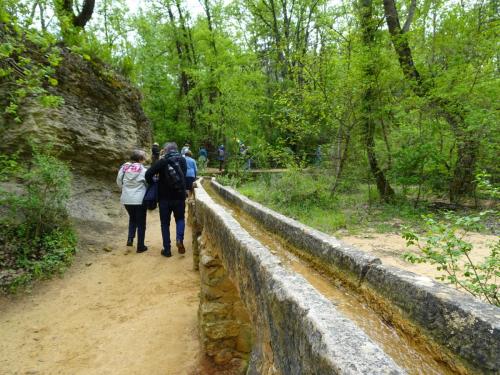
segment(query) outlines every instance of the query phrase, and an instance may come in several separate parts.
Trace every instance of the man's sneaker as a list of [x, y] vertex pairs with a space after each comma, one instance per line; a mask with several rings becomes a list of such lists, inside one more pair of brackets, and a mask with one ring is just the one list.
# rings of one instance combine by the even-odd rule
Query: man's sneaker
[[179, 254], [184, 254], [185, 252], [185, 248], [182, 241], [177, 241], [177, 247]]
[[170, 257], [172, 256], [170, 250], [168, 250], [162, 249], [161, 251], [161, 255], [165, 257]]
[[127, 242], [126, 246], [133, 246], [133, 239], [128, 238], [130, 239], [127, 240]]
[[144, 252], [148, 250], [148, 247], [146, 246], [142, 246], [144, 247], [137, 248], [136, 252], [139, 253], [140, 253]]

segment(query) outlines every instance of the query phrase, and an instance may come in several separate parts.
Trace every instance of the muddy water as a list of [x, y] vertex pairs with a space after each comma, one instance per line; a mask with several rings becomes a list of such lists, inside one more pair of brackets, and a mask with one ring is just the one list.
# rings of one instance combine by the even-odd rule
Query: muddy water
[[259, 223], [249, 215], [237, 207], [222, 199], [207, 183], [204, 187], [213, 199], [228, 210], [244, 229], [260, 242], [270, 249], [273, 254], [280, 258], [284, 265], [302, 276], [323, 295], [331, 301], [343, 314], [354, 322], [374, 341], [400, 366], [410, 374], [436, 375], [441, 374], [449, 375], [456, 374], [446, 364], [436, 361], [431, 354], [419, 347], [408, 338], [386, 322], [354, 293], [344, 288], [339, 281], [319, 272], [308, 262], [294, 255], [301, 252], [279, 236], [268, 231]]

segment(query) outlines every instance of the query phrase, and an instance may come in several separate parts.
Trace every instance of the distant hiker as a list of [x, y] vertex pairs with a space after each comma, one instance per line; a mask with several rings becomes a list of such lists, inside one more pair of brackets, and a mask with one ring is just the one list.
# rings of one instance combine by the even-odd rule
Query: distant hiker
[[160, 148], [158, 143], [154, 143], [152, 147], [152, 164], [157, 161], [159, 160], [160, 156]]
[[246, 160], [245, 161], [245, 168], [246, 170], [250, 170], [252, 167], [253, 162], [252, 157], [251, 151], [249, 147], [247, 146], [246, 145], [245, 153], [244, 155]]
[[196, 179], [197, 175], [197, 166], [196, 162], [192, 157], [192, 153], [188, 150], [185, 155], [186, 162], [187, 166], [186, 179], [185, 177], [186, 183], [186, 188], [188, 192], [189, 197], [192, 196], [193, 190], [193, 184]]
[[143, 165], [147, 157], [145, 152], [141, 150], [134, 150], [130, 158], [131, 161], [122, 165], [118, 173], [116, 181], [118, 186], [122, 189], [120, 202], [124, 204], [129, 216], [129, 222], [127, 246], [133, 246], [133, 242], [137, 230], [138, 239], [137, 244], [137, 253], [141, 253], [149, 249], [144, 245], [146, 226], [146, 208], [143, 204], [143, 200], [146, 190], [146, 178], [145, 180], [146, 169]]
[[183, 242], [184, 238], [185, 220], [184, 218], [186, 193], [185, 177], [187, 172], [187, 166], [186, 159], [179, 154], [176, 142], [170, 142], [164, 145], [165, 155], [146, 172], [145, 178], [148, 183], [152, 183], [154, 175], [159, 175], [158, 189], [159, 209], [163, 242], [163, 247], [161, 254], [166, 257], [171, 257], [170, 224], [171, 213], [174, 214], [176, 225], [176, 243], [179, 254], [185, 254], [185, 248]]
[[240, 143], [239, 151], [242, 156], [244, 157], [246, 153], [247, 149], [247, 148], [244, 143]]
[[251, 164], [252, 162], [250, 154], [249, 147], [244, 144], [245, 143], [240, 143], [240, 147], [239, 149], [241, 160], [243, 161], [245, 170], [250, 170], [251, 168]]
[[201, 169], [204, 170], [206, 167], [208, 163], [208, 153], [205, 147], [203, 146], [201, 147], [200, 147], [198, 155], [198, 161]]
[[185, 156], [186, 152], [189, 151], [190, 145], [189, 143], [185, 143], [185, 144], [181, 150], [181, 155], [184, 156]]
[[219, 162], [219, 171], [222, 171], [224, 162], [226, 154], [224, 145], [221, 144], [218, 149], [217, 152], [217, 158]]
[[315, 156], [315, 164], [318, 166], [320, 166], [322, 162], [322, 149], [321, 145], [318, 145], [316, 149]]

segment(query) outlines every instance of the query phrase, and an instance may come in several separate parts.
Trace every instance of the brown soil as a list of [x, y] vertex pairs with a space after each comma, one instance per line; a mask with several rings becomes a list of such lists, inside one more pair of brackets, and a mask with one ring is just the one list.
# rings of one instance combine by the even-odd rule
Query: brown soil
[[[179, 255], [175, 250], [171, 258], [160, 257], [161, 243], [160, 227], [157, 210], [149, 215], [146, 243], [150, 248], [147, 252], [140, 254], [125, 246], [126, 234], [125, 224], [127, 219], [123, 209], [111, 234], [99, 234], [98, 241], [85, 241], [73, 265], [62, 278], [46, 281], [37, 286], [31, 294], [0, 299], [0, 374], [192, 374], [199, 365], [199, 347], [197, 329], [197, 317], [199, 282], [198, 273], [192, 270], [191, 233], [186, 227], [186, 255]], [[86, 230], [96, 233], [90, 225]], [[92, 237], [87, 233], [82, 237], [88, 239]], [[173, 222], [170, 233], [175, 233]]]
[[[436, 265], [424, 264], [413, 264], [405, 261], [402, 257], [403, 253], [407, 251], [418, 253], [419, 249], [415, 247], [406, 247], [406, 242], [400, 235], [392, 233], [367, 233], [363, 235], [353, 235], [337, 236], [344, 242], [359, 248], [380, 258], [384, 264], [388, 264], [397, 267], [422, 275], [434, 278], [442, 273], [436, 270]], [[465, 239], [473, 244], [473, 249], [470, 254], [472, 260], [476, 262], [481, 261], [490, 254], [488, 245], [499, 240], [497, 236], [477, 233], [470, 233]]]

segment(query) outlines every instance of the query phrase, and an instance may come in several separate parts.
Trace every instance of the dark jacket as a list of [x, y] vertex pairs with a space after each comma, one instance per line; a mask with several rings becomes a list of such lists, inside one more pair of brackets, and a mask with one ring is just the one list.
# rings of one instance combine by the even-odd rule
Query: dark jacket
[[160, 153], [160, 149], [158, 145], [153, 145], [152, 148], [152, 161], [153, 163], [159, 160]]
[[159, 175], [158, 190], [158, 196], [159, 200], [186, 200], [186, 195], [185, 184], [182, 192], [176, 191], [170, 186], [166, 177], [167, 162], [178, 162], [181, 169], [183, 181], [185, 178], [187, 167], [186, 160], [177, 152], [171, 152], [151, 166], [147, 171], [145, 177], [148, 184], [153, 183], [153, 176], [157, 174]]

